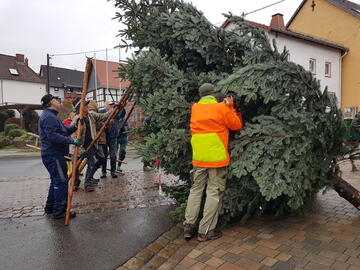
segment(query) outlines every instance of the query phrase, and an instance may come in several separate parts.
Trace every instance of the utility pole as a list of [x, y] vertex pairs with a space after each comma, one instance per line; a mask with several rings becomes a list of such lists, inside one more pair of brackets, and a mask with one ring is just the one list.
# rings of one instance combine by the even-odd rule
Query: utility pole
[[50, 92], [50, 56], [51, 55], [47, 54], [47, 76], [46, 89], [46, 93], [49, 94]]

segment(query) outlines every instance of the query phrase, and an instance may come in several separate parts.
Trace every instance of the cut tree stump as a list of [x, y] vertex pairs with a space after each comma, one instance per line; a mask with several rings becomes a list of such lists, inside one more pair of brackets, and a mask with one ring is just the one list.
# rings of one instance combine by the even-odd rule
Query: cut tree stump
[[360, 210], [360, 192], [350, 184], [340, 177], [339, 178], [338, 176], [337, 181], [334, 186], [335, 191], [343, 198], [349, 202], [353, 205], [359, 210]]

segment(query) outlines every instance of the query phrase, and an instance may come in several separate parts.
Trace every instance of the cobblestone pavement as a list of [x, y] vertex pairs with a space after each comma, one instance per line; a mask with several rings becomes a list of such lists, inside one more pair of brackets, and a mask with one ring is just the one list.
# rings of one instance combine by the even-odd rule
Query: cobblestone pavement
[[[73, 208], [79, 213], [88, 213], [100, 211], [108, 211], [137, 208], [153, 207], [172, 204], [172, 200], [163, 195], [159, 195], [158, 189], [153, 187], [156, 185], [157, 171], [151, 171], [143, 172], [141, 169], [141, 163], [139, 159], [134, 159], [135, 154], [129, 153], [128, 164], [124, 166], [124, 173], [117, 178], [113, 179], [109, 176], [100, 180], [98, 187], [95, 192], [87, 193], [81, 187], [79, 191], [74, 193], [73, 202]], [[0, 218], [14, 218], [44, 215], [43, 206], [46, 199], [49, 185], [49, 177], [11, 177], [9, 178], [0, 178]], [[172, 185], [178, 181], [176, 177], [164, 175], [164, 183]]]
[[[270, 218], [252, 219], [247, 224], [233, 223], [223, 229], [224, 236], [216, 240], [200, 243], [195, 239], [187, 242], [182, 239], [182, 232], [181, 225], [177, 226], [144, 249], [117, 270], [151, 269], [168, 270], [174, 269], [179, 270], [191, 269], [210, 270], [218, 269], [222, 270], [263, 269], [294, 269], [321, 270], [325, 269], [352, 270], [360, 269], [360, 212], [334, 191], [330, 191], [324, 194], [319, 193], [313, 211], [303, 216], [282, 218], [275, 220]], [[342, 165], [343, 177], [358, 189], [360, 189], [360, 172], [350, 172], [350, 165]]]

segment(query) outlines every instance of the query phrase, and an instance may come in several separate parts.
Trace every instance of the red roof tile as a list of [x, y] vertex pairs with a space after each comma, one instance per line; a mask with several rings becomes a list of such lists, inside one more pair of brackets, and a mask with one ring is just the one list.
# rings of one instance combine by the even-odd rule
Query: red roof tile
[[[121, 88], [128, 88], [130, 85], [130, 81], [126, 80], [121, 80], [116, 70], [118, 69], [120, 64], [118, 62], [114, 62], [99, 60], [92, 59], [92, 63], [95, 68], [96, 66], [97, 81], [98, 87], [105, 88], [107, 87], [106, 70], [106, 65], [108, 65], [108, 87], [111, 88], [119, 89], [121, 83]], [[121, 64], [124, 65], [124, 63]]]

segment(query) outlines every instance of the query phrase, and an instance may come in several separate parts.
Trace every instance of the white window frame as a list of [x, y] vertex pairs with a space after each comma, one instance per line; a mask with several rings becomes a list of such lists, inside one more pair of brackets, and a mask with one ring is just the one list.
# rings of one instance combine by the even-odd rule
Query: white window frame
[[[312, 74], [316, 74], [316, 59], [314, 58], [310, 58], [309, 61], [309, 70]], [[312, 66], [312, 62], [313, 64], [313, 69]]]
[[[331, 62], [326, 61], [325, 64], [325, 77], [329, 77], [330, 79], [331, 75]], [[327, 71], [327, 67], [326, 69], [327, 65], [329, 67], [328, 69], [328, 73]]]

